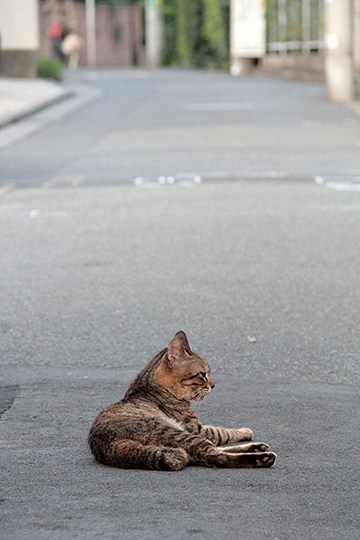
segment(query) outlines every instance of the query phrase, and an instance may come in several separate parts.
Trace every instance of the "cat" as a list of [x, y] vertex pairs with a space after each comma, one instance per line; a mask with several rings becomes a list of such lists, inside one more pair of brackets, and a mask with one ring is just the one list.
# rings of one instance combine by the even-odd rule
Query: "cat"
[[186, 334], [180, 330], [170, 342], [167, 348], [158, 353], [146, 366], [130, 385], [122, 400], [106, 408], [97, 416], [90, 430], [88, 442], [91, 451], [97, 461], [114, 467], [173, 471], [181, 470], [189, 464], [213, 467], [241, 468], [270, 467], [275, 461], [277, 455], [269, 451], [269, 446], [261, 442], [251, 442], [241, 445], [225, 446], [229, 444], [252, 440], [253, 432], [249, 428], [231, 429], [206, 425], [202, 426], [190, 404], [190, 400], [201, 401], [214, 387], [209, 364], [191, 350]]

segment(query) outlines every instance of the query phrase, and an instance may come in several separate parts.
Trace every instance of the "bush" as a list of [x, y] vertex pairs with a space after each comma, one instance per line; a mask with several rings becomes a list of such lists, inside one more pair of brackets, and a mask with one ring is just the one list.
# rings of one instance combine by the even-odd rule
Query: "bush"
[[39, 78], [52, 79], [57, 81], [61, 81], [62, 79], [63, 64], [58, 60], [54, 58], [48, 57], [40, 57], [38, 61], [37, 68], [37, 75]]

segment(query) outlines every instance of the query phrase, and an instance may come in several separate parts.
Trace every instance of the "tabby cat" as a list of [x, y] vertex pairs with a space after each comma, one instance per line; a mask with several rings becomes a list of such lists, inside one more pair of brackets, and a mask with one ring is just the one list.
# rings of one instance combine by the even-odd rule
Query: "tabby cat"
[[252, 442], [243, 445], [223, 446], [232, 443], [251, 441], [253, 433], [249, 428], [231, 429], [201, 425], [190, 404], [190, 400], [200, 401], [215, 388], [208, 363], [192, 351], [185, 333], [181, 330], [174, 337], [167, 348], [158, 353], [132, 382], [123, 399], [103, 410], [94, 421], [89, 434], [88, 441], [91, 451], [98, 462], [115, 467], [176, 471], [182, 469], [188, 464], [204, 465], [211, 467], [234, 467], [238, 468], [271, 467], [275, 461], [276, 455], [270, 452], [268, 444]]

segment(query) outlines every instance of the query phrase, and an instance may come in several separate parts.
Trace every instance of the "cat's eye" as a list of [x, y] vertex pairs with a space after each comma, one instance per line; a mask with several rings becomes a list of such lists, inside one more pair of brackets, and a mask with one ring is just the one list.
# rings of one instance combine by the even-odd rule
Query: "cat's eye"
[[195, 380], [200, 378], [201, 379], [206, 382], [208, 381], [208, 373], [206, 372], [199, 372], [195, 374], [188, 377], [188, 379], [192, 385], [201, 386], [202, 386], [202, 383], [196, 383]]

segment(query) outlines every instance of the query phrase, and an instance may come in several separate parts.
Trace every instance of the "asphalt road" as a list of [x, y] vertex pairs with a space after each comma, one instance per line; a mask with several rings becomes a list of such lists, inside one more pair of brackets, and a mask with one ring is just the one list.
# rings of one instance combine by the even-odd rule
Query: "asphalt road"
[[[0, 151], [0, 182], [17, 188], [0, 201], [0, 247], [1, 251], [0, 324], [1, 483], [0, 506], [1, 534], [4, 539], [206, 539], [245, 538], [249, 540], [353, 540], [359, 537], [359, 462], [360, 192], [359, 161], [360, 118], [345, 107], [326, 101], [323, 86], [266, 79], [234, 79], [222, 74], [168, 71], [81, 71], [70, 78], [97, 90], [98, 100], [62, 120], [53, 108], [56, 123]], [[275, 467], [264, 470], [218, 470], [190, 467], [178, 473], [118, 470], [94, 464], [85, 444], [89, 427], [98, 410], [122, 397], [132, 376], [181, 329], [185, 329], [194, 348], [211, 363], [217, 388], [196, 409], [204, 423], [252, 428], [279, 455]]]

